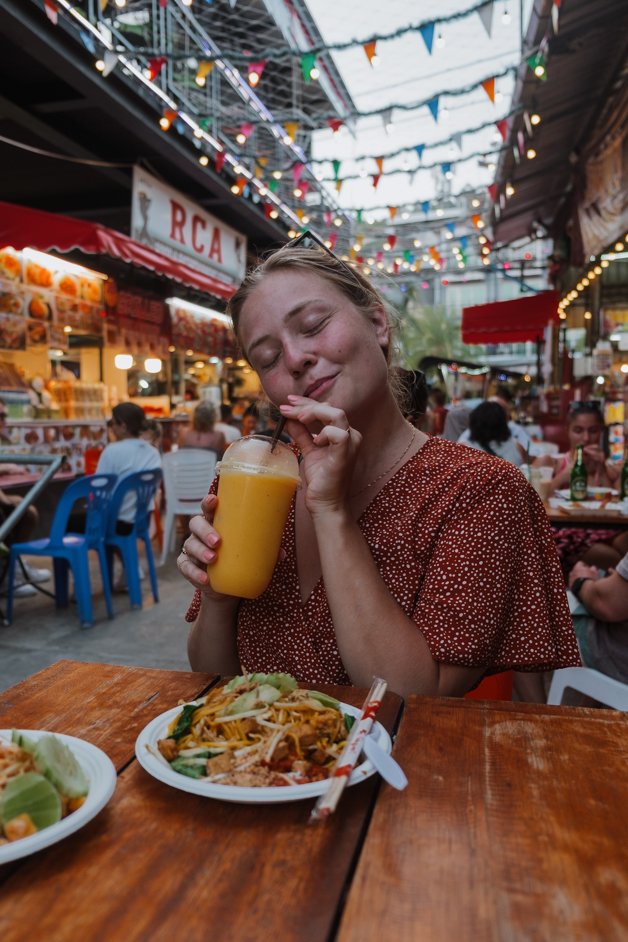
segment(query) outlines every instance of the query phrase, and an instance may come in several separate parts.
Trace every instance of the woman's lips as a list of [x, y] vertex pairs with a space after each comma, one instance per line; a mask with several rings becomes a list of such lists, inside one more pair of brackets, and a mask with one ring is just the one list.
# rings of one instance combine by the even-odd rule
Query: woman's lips
[[336, 375], [323, 377], [308, 386], [304, 394], [305, 398], [311, 398], [316, 399], [325, 394], [331, 386], [335, 380]]

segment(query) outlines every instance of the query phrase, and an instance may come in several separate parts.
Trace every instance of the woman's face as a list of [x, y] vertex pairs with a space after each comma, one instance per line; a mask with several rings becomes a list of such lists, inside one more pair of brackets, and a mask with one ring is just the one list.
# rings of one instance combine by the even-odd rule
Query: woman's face
[[255, 416], [251, 415], [245, 415], [241, 422], [241, 433], [243, 437], [254, 433], [256, 429], [257, 423]]
[[348, 413], [364, 405], [387, 388], [388, 369], [383, 351], [389, 341], [389, 326], [383, 308], [366, 315], [332, 284], [315, 274], [284, 269], [270, 274], [253, 290], [242, 307], [240, 319], [240, 337], [245, 354], [260, 377], [264, 390], [271, 401], [277, 405], [285, 403], [289, 394], [330, 402]]
[[569, 422], [568, 431], [570, 446], [573, 451], [578, 445], [586, 446], [599, 444], [600, 437], [602, 432], [602, 421], [599, 415], [592, 413], [575, 413]]

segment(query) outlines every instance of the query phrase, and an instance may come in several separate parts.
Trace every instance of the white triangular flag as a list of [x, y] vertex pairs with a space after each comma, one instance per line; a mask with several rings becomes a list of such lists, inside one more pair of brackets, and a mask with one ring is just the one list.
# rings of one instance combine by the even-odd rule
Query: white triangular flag
[[453, 134], [451, 139], [454, 144], [462, 151], [462, 146], [463, 134], [462, 132], [458, 132]]
[[482, 7], [477, 11], [483, 25], [489, 37], [491, 37], [494, 6], [493, 0], [489, 0], [491, 1]]
[[237, 0], [229, 0], [229, 2], [231, 9], [234, 9], [236, 5]]
[[103, 76], [107, 76], [111, 73], [118, 63], [118, 56], [116, 52], [107, 50], [105, 51], [103, 59], [104, 63], [104, 67], [102, 72]]
[[388, 133], [390, 132], [392, 125], [392, 115], [393, 109], [392, 108], [388, 108], [381, 112], [381, 116], [385, 132]]

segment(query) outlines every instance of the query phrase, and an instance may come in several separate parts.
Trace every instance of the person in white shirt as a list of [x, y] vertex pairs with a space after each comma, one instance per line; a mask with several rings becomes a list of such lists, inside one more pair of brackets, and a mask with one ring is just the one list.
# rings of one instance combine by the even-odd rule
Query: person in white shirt
[[[139, 436], [146, 427], [146, 417], [140, 406], [130, 402], [123, 402], [114, 407], [109, 425], [116, 441], [109, 444], [102, 452], [97, 467], [97, 473], [116, 474], [119, 478], [138, 471], [151, 470], [161, 468], [161, 458], [157, 448]], [[135, 494], [128, 494], [124, 500], [118, 518], [117, 530], [121, 536], [130, 533], [134, 524], [136, 499]]]
[[[517, 466], [521, 464], [523, 459], [509, 427], [503, 407], [494, 402], [483, 402], [471, 412], [469, 419], [468, 440], [463, 443], [469, 447], [484, 451], [511, 462]], [[458, 441], [462, 442], [463, 436]]]
[[[520, 450], [520, 463], [525, 462], [527, 455], [536, 456], [540, 453], [523, 427], [517, 423], [511, 420], [512, 397], [505, 391], [499, 390], [489, 401], [498, 404], [503, 410], [506, 416], [508, 425], [512, 438]], [[468, 428], [458, 439], [459, 443], [468, 445], [471, 436]]]
[[221, 421], [214, 423], [214, 430], [223, 433], [227, 446], [241, 437], [240, 429], [230, 424], [231, 414], [231, 408], [227, 405], [221, 405], [220, 409], [221, 415]]

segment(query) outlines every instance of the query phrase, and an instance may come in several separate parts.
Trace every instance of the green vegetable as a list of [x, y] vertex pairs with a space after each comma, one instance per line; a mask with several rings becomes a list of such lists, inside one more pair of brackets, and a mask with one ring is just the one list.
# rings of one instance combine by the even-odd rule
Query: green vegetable
[[0, 821], [5, 824], [22, 814], [27, 814], [36, 828], [40, 830], [58, 822], [61, 818], [61, 799], [56, 789], [50, 781], [42, 775], [32, 772], [26, 772], [9, 781], [3, 791], [0, 801]]
[[63, 795], [71, 798], [85, 796], [89, 789], [89, 782], [77, 760], [65, 743], [51, 734], [42, 736], [36, 742], [34, 757], [37, 765], [46, 777]]
[[179, 757], [170, 763], [172, 769], [177, 772], [194, 779], [199, 779], [205, 777], [206, 773], [206, 758], [197, 763], [191, 759], [187, 760]]
[[225, 709], [225, 715], [235, 715], [253, 710], [258, 700], [258, 689], [253, 689], [242, 694]]
[[276, 687], [269, 684], [263, 684], [256, 689], [256, 691], [258, 700], [266, 704], [270, 704], [281, 698], [281, 692]]
[[324, 693], [310, 690], [308, 692], [308, 696], [321, 703], [325, 707], [332, 709], [339, 710], [340, 706], [338, 700]]
[[191, 724], [193, 714], [197, 710], [199, 705], [195, 703], [191, 703], [184, 706], [177, 720], [177, 722], [170, 736], [172, 738], [177, 740], [189, 731]]
[[282, 694], [292, 692], [297, 686], [297, 681], [293, 676], [286, 673], [278, 672], [269, 674], [263, 673], [257, 673], [235, 676], [225, 687], [226, 692], [232, 692], [240, 686], [246, 683], [260, 685], [269, 685], [279, 690]]
[[18, 730], [14, 729], [12, 731], [12, 742], [32, 755], [35, 753], [36, 743], [35, 741], [30, 739]]
[[347, 714], [343, 714], [345, 728], [349, 733], [356, 721], [356, 719], [353, 715]]

